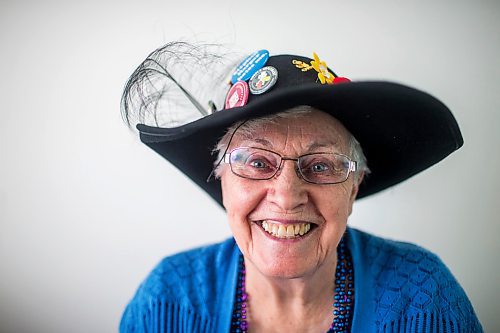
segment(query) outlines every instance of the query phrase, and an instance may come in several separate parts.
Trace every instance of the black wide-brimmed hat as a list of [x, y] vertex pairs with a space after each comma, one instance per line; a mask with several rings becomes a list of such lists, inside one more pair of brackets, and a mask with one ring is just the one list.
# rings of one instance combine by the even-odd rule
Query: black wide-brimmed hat
[[248, 100], [241, 103], [233, 100], [234, 107], [225, 108], [183, 125], [172, 128], [153, 127], [142, 124], [137, 125], [142, 141], [184, 173], [218, 202], [222, 204], [221, 186], [218, 180], [207, 181], [216, 157], [212, 155], [213, 148], [229, 127], [236, 122], [277, 113], [301, 105], [307, 105], [326, 112], [340, 121], [360, 143], [366, 157], [371, 173], [360, 186], [357, 199], [371, 195], [403, 181], [438, 162], [462, 146], [463, 140], [457, 123], [449, 109], [440, 101], [427, 93], [401, 84], [380, 81], [366, 82], [352, 82], [339, 78], [330, 70], [326, 72], [312, 68], [311, 64], [318, 65], [318, 60], [292, 55], [270, 56], [264, 65], [274, 70], [266, 76], [272, 76], [273, 84], [267, 91], [248, 94]]

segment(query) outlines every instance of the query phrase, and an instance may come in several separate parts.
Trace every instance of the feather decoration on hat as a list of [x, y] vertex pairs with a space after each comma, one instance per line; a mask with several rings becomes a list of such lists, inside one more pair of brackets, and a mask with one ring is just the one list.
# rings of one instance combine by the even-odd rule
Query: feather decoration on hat
[[240, 58], [228, 52], [222, 45], [214, 44], [201, 44], [195, 45], [185, 42], [171, 42], [153, 52], [141, 63], [128, 80], [121, 101], [122, 116], [129, 126], [134, 127], [138, 123], [159, 127], [177, 127], [193, 121], [223, 108], [225, 95], [230, 87], [228, 78], [232, 68], [234, 68]]

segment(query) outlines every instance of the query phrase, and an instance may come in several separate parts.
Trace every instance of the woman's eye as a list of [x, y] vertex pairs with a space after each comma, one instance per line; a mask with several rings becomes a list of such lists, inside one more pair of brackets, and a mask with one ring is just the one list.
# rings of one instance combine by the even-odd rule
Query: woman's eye
[[329, 170], [329, 168], [327, 164], [323, 163], [314, 163], [311, 168], [313, 172], [323, 172]]
[[268, 164], [265, 161], [261, 160], [252, 160], [250, 163], [251, 166], [255, 168], [266, 168]]

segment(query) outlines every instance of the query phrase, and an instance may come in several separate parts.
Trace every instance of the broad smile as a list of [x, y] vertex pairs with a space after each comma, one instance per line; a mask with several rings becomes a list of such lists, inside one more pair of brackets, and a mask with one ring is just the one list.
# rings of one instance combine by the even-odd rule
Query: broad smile
[[265, 232], [274, 238], [281, 239], [297, 239], [307, 235], [310, 231], [314, 229], [316, 225], [312, 223], [305, 222], [299, 223], [293, 223], [285, 224], [271, 220], [263, 220], [257, 222]]

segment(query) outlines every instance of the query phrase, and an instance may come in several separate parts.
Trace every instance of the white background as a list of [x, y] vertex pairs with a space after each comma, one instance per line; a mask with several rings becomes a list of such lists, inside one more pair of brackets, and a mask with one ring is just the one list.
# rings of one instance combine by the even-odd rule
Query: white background
[[415, 242], [437, 253], [447, 264], [467, 292], [486, 331], [500, 331], [499, 301], [499, 229], [500, 57], [500, 5], [498, 1], [313, 1], [134, 1], [11, 1], [0, 1], [0, 332], [115, 332], [122, 312], [143, 278], [163, 256], [198, 245], [219, 241], [230, 236], [223, 211], [179, 172], [147, 148], [123, 125], [119, 110], [120, 95], [127, 78], [148, 53], [164, 43], [184, 37], [200, 41], [232, 43], [239, 50], [269, 49], [272, 54], [289, 53], [310, 56], [314, 50], [338, 73], [354, 80], [383, 79], [401, 82], [435, 94], [453, 110], [466, 140], [463, 148], [438, 165], [385, 192], [357, 203], [350, 224], [390, 238]]

